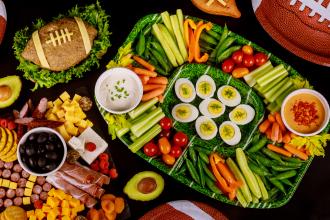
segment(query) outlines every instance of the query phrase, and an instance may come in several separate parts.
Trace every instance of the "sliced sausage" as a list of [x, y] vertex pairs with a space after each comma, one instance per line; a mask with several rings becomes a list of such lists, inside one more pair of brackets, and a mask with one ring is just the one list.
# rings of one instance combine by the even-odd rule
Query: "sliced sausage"
[[13, 201], [10, 199], [6, 199], [4, 202], [4, 207], [6, 207], [6, 208], [13, 205]]
[[15, 206], [19, 206], [22, 205], [22, 198], [20, 197], [16, 197], [13, 201]]
[[38, 176], [36, 180], [37, 184], [41, 185], [42, 186], [45, 182], [46, 178], [45, 180], [45, 177], [41, 176]]
[[24, 188], [26, 185], [27, 180], [24, 178], [20, 178], [18, 181], [18, 187]]
[[11, 169], [13, 166], [13, 162], [7, 162], [4, 164], [4, 168], [9, 169]]
[[30, 174], [24, 170], [22, 172], [22, 177], [27, 179], [28, 177], [29, 179]]
[[1, 159], [0, 161], [0, 168], [3, 168], [4, 167], [4, 163]]
[[2, 174], [2, 169], [0, 169], [0, 177]]
[[0, 188], [0, 199], [4, 198], [6, 195], [6, 190], [4, 188]]
[[24, 194], [24, 188], [17, 188], [16, 191], [16, 196], [18, 197], [22, 197]]
[[3, 203], [3, 199], [0, 199], [0, 207], [2, 207], [4, 202]]
[[41, 192], [39, 197], [40, 197], [41, 200], [46, 201], [48, 197], [48, 193], [43, 191], [44, 192]]
[[40, 185], [36, 185], [32, 188], [34, 189], [32, 190], [34, 194], [38, 194], [39, 195], [42, 191], [42, 187]]
[[16, 191], [13, 189], [8, 189], [6, 192], [6, 197], [12, 199], [10, 198], [14, 198], [16, 194]]
[[8, 169], [4, 169], [2, 173], [3, 178], [7, 179], [10, 178], [11, 174], [11, 171]]
[[13, 171], [18, 173], [22, 172], [23, 169], [20, 164], [15, 164], [13, 168]]
[[20, 178], [20, 174], [16, 172], [14, 172], [15, 173], [12, 173], [10, 178], [11, 180], [11, 181], [15, 182], [19, 182], [18, 181]]
[[50, 184], [46, 182], [43, 186], [42, 188], [44, 189], [42, 190], [47, 192], [50, 191], [51, 187], [52, 188], [51, 184]]
[[33, 203], [38, 200], [39, 200], [39, 195], [35, 194], [32, 194], [31, 197], [31, 202]]

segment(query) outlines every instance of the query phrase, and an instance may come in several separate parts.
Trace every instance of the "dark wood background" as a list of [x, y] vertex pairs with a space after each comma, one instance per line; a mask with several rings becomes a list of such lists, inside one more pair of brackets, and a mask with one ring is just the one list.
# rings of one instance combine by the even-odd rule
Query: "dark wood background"
[[[208, 15], [195, 8], [189, 0], [121, 0], [117, 1], [111, 0], [101, 0], [102, 5], [111, 17], [110, 26], [112, 34], [111, 39], [112, 46], [101, 62], [101, 67], [86, 74], [84, 78], [74, 80], [68, 84], [57, 85], [50, 89], [40, 89], [33, 93], [29, 90], [34, 86], [24, 79], [21, 95], [14, 107], [19, 109], [27, 98], [32, 97], [35, 101], [44, 96], [51, 98], [58, 96], [62, 91], [66, 90], [71, 93], [84, 90], [93, 95], [94, 85], [97, 78], [105, 69], [105, 65], [115, 54], [136, 22], [145, 15], [166, 10], [173, 14], [177, 8], [183, 9], [183, 13], [209, 20], [220, 25], [227, 23], [229, 29], [260, 45], [293, 66], [314, 85], [317, 90], [323, 94], [329, 101], [330, 68], [319, 66], [299, 58], [286, 50], [273, 40], [269, 36], [261, 27], [254, 15], [250, 0], [238, 0], [238, 6], [242, 13], [242, 17], [238, 19]], [[307, 172], [293, 198], [282, 208], [268, 210], [246, 209], [225, 204], [202, 195], [184, 186], [165, 174], [161, 173], [165, 180], [165, 189], [161, 196], [154, 201], [146, 202], [128, 201], [131, 211], [132, 219], [136, 219], [154, 207], [169, 201], [186, 199], [204, 202], [218, 209], [231, 219], [330, 219], [330, 156], [323, 158], [316, 158]], [[23, 0], [4, 0], [7, 10], [8, 18], [7, 31], [3, 42], [0, 46], [0, 77], [15, 74], [20, 75], [23, 73], [15, 70], [19, 61], [14, 58], [12, 47], [14, 33], [18, 30], [29, 25], [37, 18], [43, 18], [49, 21], [58, 14], [66, 11], [76, 4], [83, 5], [94, 1], [60, 0], [47, 1]], [[90, 114], [97, 129], [109, 143], [112, 155], [119, 172], [119, 179], [112, 182], [109, 189], [117, 194], [123, 194], [122, 190], [125, 184], [135, 173], [145, 170], [156, 170], [146, 162], [130, 152], [125, 146], [118, 141], [112, 141], [107, 134], [107, 127], [98, 111], [94, 108]], [[329, 148], [325, 152], [329, 154]], [[2, 113], [7, 110], [0, 110]]]

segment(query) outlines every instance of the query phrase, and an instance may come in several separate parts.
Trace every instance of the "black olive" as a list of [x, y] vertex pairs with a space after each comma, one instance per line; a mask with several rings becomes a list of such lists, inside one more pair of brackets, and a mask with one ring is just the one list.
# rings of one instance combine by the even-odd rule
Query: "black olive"
[[29, 135], [28, 140], [30, 142], [32, 142], [36, 140], [37, 136], [37, 135], [33, 133]]
[[46, 147], [46, 150], [50, 151], [54, 151], [55, 149], [55, 147], [53, 143], [47, 143], [45, 147]]
[[47, 152], [45, 155], [46, 159], [55, 160], [59, 157], [58, 156], [56, 152], [52, 151], [51, 152]]
[[61, 142], [57, 142], [56, 145], [56, 146], [58, 149], [62, 149], [63, 147], [62, 143]]
[[29, 157], [28, 162], [29, 166], [31, 169], [35, 169], [37, 165], [37, 161], [35, 157]]
[[55, 134], [51, 133], [50, 135], [49, 133], [48, 140], [51, 142], [55, 142], [58, 138]]
[[19, 149], [20, 154], [24, 154], [25, 152], [25, 144], [22, 144]]
[[40, 133], [39, 136], [38, 134], [37, 143], [41, 144], [46, 142], [48, 139], [48, 134], [46, 133]]
[[21, 157], [22, 162], [25, 164], [27, 163], [26, 155], [24, 154], [22, 154]]
[[39, 157], [38, 162], [37, 160], [37, 165], [41, 168], [42, 168], [46, 165], [46, 161], [47, 162], [45, 157]]
[[50, 163], [45, 166], [46, 170], [51, 171], [55, 169], [56, 169], [57, 165], [53, 162]]
[[40, 155], [45, 153], [46, 151], [46, 149], [44, 145], [39, 145], [38, 147], [37, 154], [39, 154]]
[[36, 150], [34, 146], [30, 145], [28, 145], [27, 147], [26, 145], [25, 152], [27, 156], [31, 156], [35, 154], [36, 154]]

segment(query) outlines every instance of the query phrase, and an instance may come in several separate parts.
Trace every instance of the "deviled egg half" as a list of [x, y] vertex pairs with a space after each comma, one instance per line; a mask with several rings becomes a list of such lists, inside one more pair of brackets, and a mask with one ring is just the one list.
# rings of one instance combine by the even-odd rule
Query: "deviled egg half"
[[239, 128], [237, 125], [230, 121], [226, 121], [222, 123], [219, 128], [219, 133], [222, 140], [227, 144], [233, 146], [231, 145], [235, 145], [239, 143], [241, 139], [241, 133]]
[[233, 87], [228, 85], [224, 85], [219, 88], [217, 92], [218, 99], [225, 105], [231, 107], [237, 106], [241, 101], [241, 96], [237, 89]]
[[180, 122], [187, 123], [193, 121], [197, 118], [199, 113], [197, 108], [194, 106], [190, 104], [182, 103], [175, 105], [172, 110], [172, 115], [175, 120]]
[[199, 110], [203, 115], [208, 117], [211, 118], [217, 118], [221, 116], [225, 111], [225, 105], [224, 105], [218, 100], [213, 98], [209, 98], [202, 101], [199, 106]]
[[196, 96], [196, 92], [194, 86], [190, 80], [186, 78], [181, 78], [177, 80], [175, 84], [175, 92], [177, 97], [183, 102], [188, 103], [194, 100]]
[[229, 113], [229, 116], [230, 120], [236, 124], [240, 125], [244, 125], [249, 123], [254, 119], [255, 115], [255, 110], [249, 105], [243, 104], [241, 104], [237, 106]]
[[209, 98], [213, 96], [216, 90], [216, 85], [213, 79], [208, 75], [203, 75], [197, 80], [196, 85], [196, 92], [199, 97], [203, 99]]
[[210, 140], [214, 138], [216, 136], [217, 132], [217, 126], [215, 122], [212, 119], [205, 116], [201, 116], [199, 117], [198, 117], [195, 123], [195, 128], [197, 133], [201, 139], [206, 140]]

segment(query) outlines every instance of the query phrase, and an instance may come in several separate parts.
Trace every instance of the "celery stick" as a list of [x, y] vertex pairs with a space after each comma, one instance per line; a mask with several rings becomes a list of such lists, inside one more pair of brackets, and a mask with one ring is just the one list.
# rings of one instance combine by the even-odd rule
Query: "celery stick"
[[165, 117], [165, 114], [162, 112], [158, 114], [149, 120], [148, 120], [146, 124], [139, 129], [137, 130], [132, 130], [132, 132], [136, 137], [140, 137], [142, 135], [148, 130], [156, 124], [163, 118]]
[[271, 70], [271, 71], [257, 79], [257, 83], [262, 87], [263, 87], [274, 80], [278, 77], [283, 74], [285, 74], [286, 70], [283, 65], [284, 64], [280, 64]]
[[154, 35], [158, 40], [161, 44], [169, 60], [173, 67], [177, 67], [178, 65], [178, 64], [175, 57], [173, 52], [171, 50], [169, 46], [165, 40], [165, 38], [161, 32], [157, 24], [154, 24], [152, 27], [153, 31], [152, 32]]
[[256, 80], [263, 75], [264, 75], [272, 69], [273, 69], [273, 67], [270, 61], [267, 61], [266, 63], [259, 67], [254, 70], [250, 73], [245, 76], [244, 77], [245, 82], [251, 87], [252, 87], [256, 84]]
[[276, 112], [280, 110], [281, 106], [276, 104], [276, 102], [274, 102], [272, 103], [268, 105], [267, 104], [267, 108], [270, 112], [274, 113], [272, 112]]
[[117, 131], [116, 134], [118, 138], [120, 138], [128, 132], [129, 132], [130, 128], [129, 130], [129, 127], [124, 127], [126, 128], [123, 128]]
[[286, 73], [277, 78], [276, 79], [265, 86], [264, 87], [260, 87], [258, 91], [264, 94], [279, 83], [280, 82], [288, 75], [288, 72], [286, 72]]
[[132, 133], [130, 133], [130, 138], [133, 142], [137, 140], [139, 138]]
[[241, 189], [237, 189], [236, 194], [237, 199], [239, 202], [244, 208], [249, 204], [246, 200], [241, 191]]
[[158, 24], [159, 28], [161, 32], [161, 33], [164, 37], [165, 42], [168, 44], [170, 49], [174, 55], [178, 64], [181, 65], [184, 63], [184, 60], [175, 41], [171, 35], [170, 34], [168, 30], [164, 25], [160, 24]]
[[288, 80], [286, 84], [285, 84], [277, 90], [275, 94], [270, 97], [269, 100], [270, 102], [274, 102], [277, 98], [289, 88], [292, 86], [292, 83], [290, 79], [288, 77]]
[[295, 88], [293, 87], [291, 87], [283, 93], [275, 100], [276, 104], [280, 106], [284, 100], [291, 92], [295, 90]]
[[271, 102], [270, 99], [272, 99], [272, 95], [273, 97], [279, 89], [287, 83], [288, 83], [289, 79], [287, 78], [284, 79], [274, 87], [266, 93], [264, 95], [267, 100]]
[[179, 24], [178, 17], [175, 15], [170, 16], [170, 17], [174, 32], [180, 52], [184, 60], [187, 60], [188, 56], [187, 49], [186, 49], [184, 41], [183, 36], [180, 31], [179, 26]]
[[129, 115], [131, 119], [135, 119], [136, 118], [145, 112], [154, 105], [158, 102], [158, 97], [157, 99], [156, 97], [148, 101], [143, 103], [138, 106], [133, 110], [128, 113], [128, 115]]
[[138, 130], [144, 126], [148, 123], [149, 123], [149, 121], [157, 115], [161, 113], [162, 111], [160, 107], [159, 107], [153, 111], [141, 120], [142, 121], [138, 123], [131, 126], [130, 131], [131, 129], [132, 133], [136, 135], [137, 134], [135, 134], [137, 130]]
[[147, 143], [151, 140], [161, 132], [161, 126], [157, 124], [153, 127], [142, 136], [135, 140], [135, 142], [129, 146], [129, 149], [134, 153], [135, 153], [139, 150]]
[[183, 13], [181, 9], [177, 9], [176, 12], [176, 13], [178, 20], [179, 25], [181, 34], [182, 34], [182, 38], [184, 39], [184, 26], [183, 28], [184, 24], [184, 18]]
[[161, 15], [163, 22], [170, 33], [174, 38], [174, 32], [173, 27], [171, 23], [170, 16], [168, 12], [169, 11], [163, 11], [165, 12], [161, 13]]

